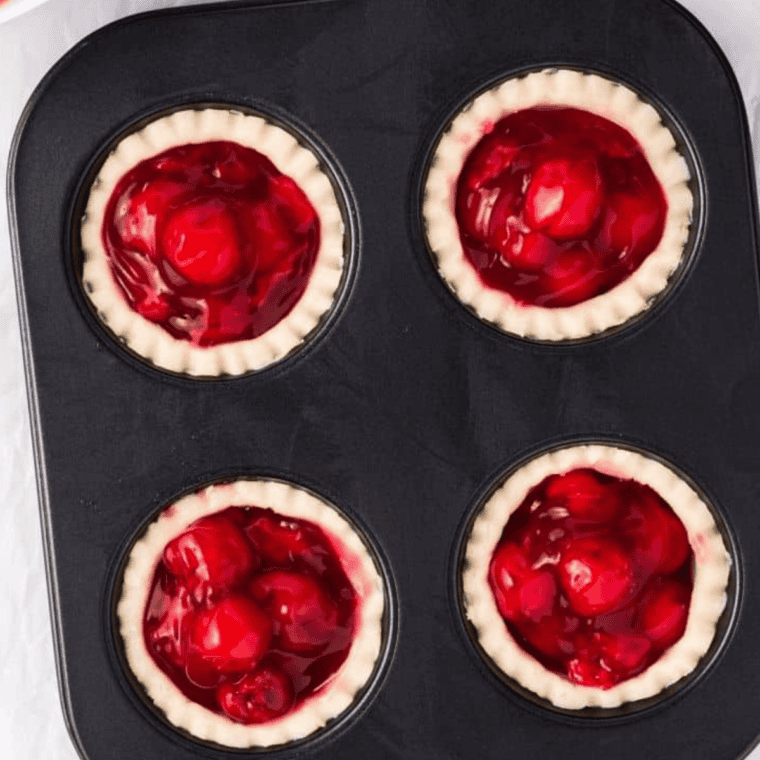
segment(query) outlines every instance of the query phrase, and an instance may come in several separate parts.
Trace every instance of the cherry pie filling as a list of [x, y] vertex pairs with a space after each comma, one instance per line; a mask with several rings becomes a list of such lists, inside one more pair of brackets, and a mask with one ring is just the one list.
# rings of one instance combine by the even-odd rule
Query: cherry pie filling
[[143, 637], [152, 659], [186, 697], [214, 712], [244, 724], [262, 724], [296, 711], [332, 679], [347, 657], [352, 644], [357, 614], [358, 597], [340, 562], [339, 548], [317, 525], [305, 520], [281, 516], [271, 510], [254, 507], [233, 507], [198, 520], [167, 544], [154, 574], [143, 619]]
[[467, 158], [457, 182], [455, 211], [463, 252], [484, 285], [507, 293], [519, 304], [551, 308], [571, 306], [607, 292], [631, 275], [657, 247], [664, 231], [667, 204], [663, 190], [636, 139], [622, 127], [596, 114], [570, 107], [533, 107], [509, 114], [488, 128]]
[[694, 555], [683, 524], [666, 502], [649, 486], [599, 473], [592, 468], [578, 468], [561, 475], [551, 475], [532, 488], [507, 523], [489, 565], [488, 581], [498, 609], [510, 633], [521, 648], [549, 669], [574, 683], [607, 689], [644, 671], [684, 634], [693, 588]]
[[232, 142], [219, 141], [177, 146], [139, 163], [119, 181], [108, 203], [101, 235], [112, 275], [131, 308], [149, 321], [157, 324], [174, 337], [202, 347], [255, 338], [272, 328], [291, 311], [306, 289], [320, 245], [320, 227], [317, 213], [301, 188], [289, 177], [280, 173], [268, 158], [255, 150]]

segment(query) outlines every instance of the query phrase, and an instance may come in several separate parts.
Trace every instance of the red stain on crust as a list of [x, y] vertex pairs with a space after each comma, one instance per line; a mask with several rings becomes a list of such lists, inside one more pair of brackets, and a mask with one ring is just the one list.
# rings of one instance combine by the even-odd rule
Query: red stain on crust
[[691, 544], [695, 557], [696, 564], [707, 564], [711, 562], [713, 558], [708, 538], [705, 534], [700, 532], [691, 537]]

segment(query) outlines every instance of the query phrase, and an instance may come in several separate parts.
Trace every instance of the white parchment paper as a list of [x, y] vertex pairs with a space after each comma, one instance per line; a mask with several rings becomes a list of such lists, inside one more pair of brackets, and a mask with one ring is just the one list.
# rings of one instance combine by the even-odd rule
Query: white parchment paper
[[[65, 729], [56, 680], [29, 423], [12, 268], [5, 194], [7, 159], [15, 126], [28, 97], [47, 70], [68, 50], [90, 32], [118, 18], [147, 10], [191, 4], [180, 0], [49, 0], [41, 5], [0, 24], [0, 177], [3, 201], [0, 211], [0, 410], [0, 608], [0, 760], [76, 760], [77, 756]], [[680, 0], [708, 28], [727, 55], [739, 79], [747, 109], [755, 153], [756, 171], [760, 174], [760, 6], [759, 0]], [[760, 760], [760, 747], [750, 754], [750, 760]], [[760, 708], [758, 704], [758, 728], [760, 732]]]

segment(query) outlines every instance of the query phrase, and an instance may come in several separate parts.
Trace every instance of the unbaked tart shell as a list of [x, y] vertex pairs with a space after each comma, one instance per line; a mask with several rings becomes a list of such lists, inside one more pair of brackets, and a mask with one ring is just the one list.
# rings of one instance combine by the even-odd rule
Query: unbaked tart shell
[[[726, 607], [732, 560], [712, 513], [703, 499], [675, 470], [659, 461], [632, 450], [608, 445], [575, 445], [546, 452], [516, 468], [477, 510], [463, 547], [460, 586], [463, 609], [478, 645], [497, 669], [524, 688], [559, 708], [577, 711], [588, 707], [611, 708], [653, 697], [693, 672], [714, 642], [719, 621]], [[624, 479], [632, 479], [653, 488], [669, 505], [684, 525], [694, 556], [694, 583], [685, 632], [682, 637], [645, 671], [608, 689], [576, 684], [549, 670], [519, 646], [510, 633], [498, 610], [488, 579], [489, 565], [506, 523], [525, 498], [530, 489], [552, 474], [562, 474], [577, 468], [592, 468], [601, 473]]]
[[[387, 604], [382, 576], [365, 541], [335, 507], [306, 490], [280, 481], [257, 479], [241, 479], [229, 483], [212, 485], [183, 497], [163, 510], [132, 548], [126, 561], [116, 613], [117, 623], [127, 665], [154, 704], [172, 724], [199, 739], [234, 748], [266, 748], [304, 739], [346, 713], [372, 679], [383, 645], [383, 625]], [[348, 656], [337, 672], [321, 687], [292, 712], [264, 724], [242, 725], [189, 700], [156, 664], [147, 649], [143, 633], [143, 620], [153, 577], [166, 545], [198, 519], [232, 506], [270, 508], [280, 515], [306, 520], [318, 525], [334, 544], [346, 574], [357, 594], [356, 623], [353, 640]]]
[[[346, 270], [346, 227], [334, 187], [315, 153], [283, 127], [261, 116], [220, 107], [193, 108], [189, 107], [157, 119], [121, 140], [108, 155], [92, 183], [81, 223], [82, 283], [85, 295], [102, 324], [133, 352], [157, 367], [174, 373], [197, 377], [238, 376], [263, 369], [285, 358], [304, 343], [317, 330], [336, 301]], [[316, 211], [320, 222], [320, 245], [306, 290], [290, 312], [272, 328], [256, 338], [203, 347], [173, 337], [161, 327], [134, 311], [127, 302], [111, 271], [102, 239], [104, 216], [113, 191], [123, 176], [139, 163], [176, 146], [212, 141], [229, 141], [255, 150], [269, 158], [281, 173], [293, 179], [303, 191]]]
[[[694, 208], [689, 165], [677, 147], [676, 140], [656, 109], [630, 88], [604, 76], [567, 69], [548, 69], [512, 77], [478, 94], [459, 110], [435, 144], [423, 182], [422, 221], [426, 240], [442, 279], [458, 300], [482, 320], [508, 334], [525, 339], [552, 343], [577, 341], [614, 330], [648, 309], [657, 296], [668, 288], [675, 273], [684, 262]], [[461, 243], [455, 212], [457, 182], [467, 158], [488, 127], [510, 113], [539, 106], [577, 108], [591, 112], [622, 126], [638, 141], [665, 194], [668, 207], [663, 235], [657, 247], [629, 277], [604, 294], [568, 307], [551, 308], [517, 303], [509, 294], [484, 285], [466, 256]]]

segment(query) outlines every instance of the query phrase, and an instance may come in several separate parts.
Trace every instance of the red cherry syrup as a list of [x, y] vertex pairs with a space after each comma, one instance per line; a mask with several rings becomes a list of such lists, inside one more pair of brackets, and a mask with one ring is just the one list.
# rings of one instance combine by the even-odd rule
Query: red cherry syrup
[[153, 578], [143, 623], [144, 641], [155, 663], [188, 698], [239, 723], [254, 724], [270, 721], [297, 709], [334, 676], [346, 658], [353, 640], [358, 600], [353, 586], [343, 570], [336, 545], [313, 523], [254, 507], [232, 507], [196, 521], [166, 546]]
[[133, 167], [118, 183], [108, 203], [101, 235], [113, 276], [131, 308], [176, 338], [201, 347], [257, 337], [271, 328], [290, 312], [305, 290], [316, 259], [320, 238], [319, 220], [313, 207], [295, 181], [280, 173], [268, 157], [239, 144], [218, 141], [174, 147]]
[[632, 480], [620, 479], [581, 467], [565, 474], [549, 476], [532, 489], [509, 519], [489, 565], [489, 583], [498, 608], [510, 633], [522, 648], [550, 670], [582, 685], [609, 688], [644, 671], [681, 637], [685, 629], [693, 586], [694, 556], [683, 524], [664, 500], [651, 488]]
[[570, 306], [609, 291], [635, 271], [658, 244], [663, 234], [667, 205], [664, 194], [638, 142], [625, 129], [604, 118], [579, 109], [538, 107], [512, 113], [498, 121], [479, 141], [466, 160], [456, 187], [456, 218], [465, 255], [485, 286], [506, 292], [521, 304], [552, 308]]

